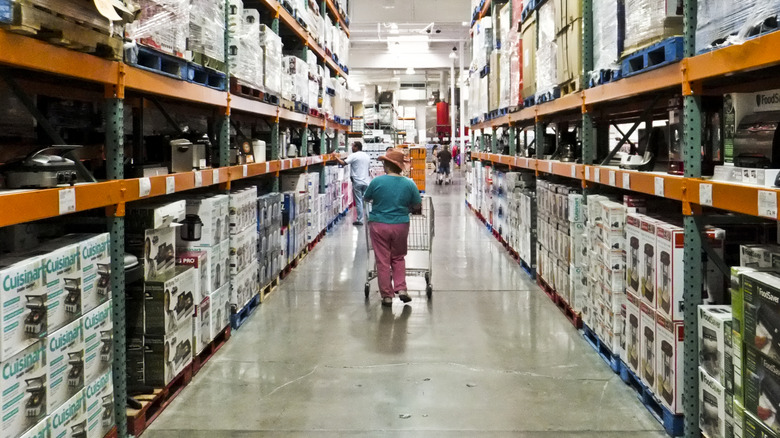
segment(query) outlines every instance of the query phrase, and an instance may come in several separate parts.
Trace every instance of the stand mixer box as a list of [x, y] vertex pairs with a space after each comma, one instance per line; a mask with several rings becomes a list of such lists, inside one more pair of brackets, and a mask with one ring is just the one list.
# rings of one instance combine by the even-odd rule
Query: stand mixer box
[[167, 386], [185, 367], [191, 363], [193, 355], [192, 340], [193, 334], [192, 313], [188, 313], [187, 317], [183, 320], [177, 332], [162, 336], [145, 336], [144, 366], [145, 384], [156, 386]]
[[626, 218], [625, 234], [626, 238], [626, 288], [627, 292], [641, 298], [640, 287], [640, 281], [643, 276], [642, 253], [642, 248], [640, 244], [641, 234], [641, 221], [644, 216], [639, 214], [629, 214]]
[[145, 321], [144, 334], [162, 336], [178, 332], [186, 324], [191, 329], [191, 318], [194, 312], [195, 301], [194, 297], [199, 289], [197, 273], [195, 269], [184, 266], [177, 266], [174, 273], [155, 278], [144, 283], [144, 309]]
[[733, 340], [731, 306], [725, 305], [699, 305], [698, 310], [699, 361], [701, 367], [714, 379], [730, 393], [733, 394], [733, 387], [734, 371], [732, 353], [732, 338]]
[[85, 379], [84, 374], [84, 343], [83, 328], [80, 320], [72, 323], [49, 335], [45, 342], [47, 347], [46, 358], [48, 369], [46, 382], [47, 386], [47, 411], [52, 412], [84, 388]]
[[640, 305], [641, 301], [638, 297], [631, 293], [626, 293], [626, 340], [625, 355], [621, 357], [625, 360], [624, 361], [637, 376], [641, 375], [640, 369], [642, 353], [640, 353], [641, 343], [641, 312]]
[[85, 391], [82, 390], [75, 395], [51, 414], [49, 418], [51, 426], [51, 436], [59, 438], [78, 438], [83, 437], [87, 429], [86, 400]]
[[0, 299], [0, 361], [6, 361], [19, 352], [35, 344], [47, 334], [47, 287], [45, 281], [43, 259], [39, 257], [28, 258], [23, 256], [16, 255], [0, 258], [0, 279], [2, 286]]
[[705, 436], [711, 438], [715, 437], [734, 438], [733, 398], [720, 383], [709, 375], [701, 366], [698, 370], [699, 374], [699, 425], [701, 430]]
[[47, 414], [46, 397], [47, 386], [46, 379], [48, 368], [46, 360], [46, 347], [44, 342], [37, 342], [0, 364], [3, 368], [2, 379], [0, 386], [0, 414], [2, 421], [0, 431], [0, 438], [15, 438], [45, 419]]
[[[780, 431], [780, 364], [748, 344], [745, 351], [744, 388], [745, 407], [746, 413], [751, 414], [776, 434]], [[754, 428], [748, 427], [747, 414], [745, 435], [748, 436], [749, 430]]]
[[658, 255], [656, 263], [657, 291], [657, 312], [674, 321], [682, 321], [684, 317], [683, 312], [683, 290], [684, 272], [683, 268], [684, 252], [684, 229], [670, 224], [659, 222], [656, 227], [657, 247]]
[[649, 385], [659, 400], [673, 413], [683, 413], [683, 388], [684, 328], [682, 322], [674, 322], [656, 313], [655, 336], [655, 377], [655, 386]]
[[656, 311], [643, 301], [640, 305], [640, 358], [640, 369], [641, 373], [638, 374], [642, 381], [650, 388], [655, 388], [657, 378], [656, 359], [656, 354], [658, 341], [657, 336]]
[[94, 380], [87, 383], [84, 391], [86, 399], [87, 411], [87, 433], [86, 438], [104, 438], [114, 426], [114, 409], [113, 374], [110, 370]]
[[84, 369], [85, 381], [92, 381], [112, 369], [113, 357], [113, 313], [112, 301], [108, 301], [82, 317], [82, 321], [84, 333], [84, 348], [85, 352], [84, 361]]

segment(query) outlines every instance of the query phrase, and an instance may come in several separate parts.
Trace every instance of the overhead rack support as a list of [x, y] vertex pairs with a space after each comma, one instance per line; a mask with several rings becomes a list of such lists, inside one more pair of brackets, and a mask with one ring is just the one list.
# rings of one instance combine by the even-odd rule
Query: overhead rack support
[[513, 123], [509, 128], [509, 155], [513, 157], [516, 155], [517, 151], [516, 138], [517, 140], [517, 131], [516, 127]]

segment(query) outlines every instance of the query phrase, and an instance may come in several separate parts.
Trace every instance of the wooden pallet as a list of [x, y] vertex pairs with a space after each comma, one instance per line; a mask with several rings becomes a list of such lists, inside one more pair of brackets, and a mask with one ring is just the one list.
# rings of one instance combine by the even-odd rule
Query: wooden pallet
[[194, 357], [192, 362], [193, 376], [197, 374], [205, 365], [225, 344], [231, 338], [232, 328], [229, 324], [205, 347], [203, 351]]
[[260, 297], [261, 303], [265, 301], [266, 298], [278, 288], [280, 280], [278, 274], [271, 282], [261, 289], [260, 293]]
[[567, 302], [548, 284], [539, 276], [537, 274], [537, 283], [570, 322], [577, 329], [581, 329], [583, 324], [582, 317], [580, 312], [575, 312]]
[[577, 92], [582, 90], [582, 81], [580, 77], [575, 78], [563, 83], [559, 85], [560, 95], [563, 96]]
[[127, 409], [126, 413], [128, 425], [128, 433], [133, 436], [137, 437], [143, 433], [148, 427], [164, 410], [192, 379], [193, 373], [192, 364], [190, 364], [165, 387], [156, 389], [151, 394], [134, 397], [142, 404], [142, 409]]
[[239, 79], [231, 75], [230, 80], [230, 91], [231, 95], [235, 95], [264, 102], [265, 100], [264, 92], [250, 85], [248, 85]]
[[242, 309], [236, 310], [234, 312], [230, 317], [231, 326], [233, 330], [238, 330], [248, 319], [254, 312], [260, 304], [260, 295], [258, 294], [253, 297]]
[[213, 58], [201, 53], [196, 52], [192, 52], [192, 57], [191, 62], [200, 66], [211, 69], [215, 71], [225, 73], [227, 70], [227, 65], [224, 60], [220, 60]]

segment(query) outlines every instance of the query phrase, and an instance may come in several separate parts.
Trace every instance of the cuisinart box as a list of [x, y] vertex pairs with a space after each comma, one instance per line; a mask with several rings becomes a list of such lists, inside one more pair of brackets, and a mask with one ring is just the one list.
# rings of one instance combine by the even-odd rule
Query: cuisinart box
[[82, 317], [82, 322], [84, 334], [84, 367], [85, 381], [88, 382], [93, 380], [104, 374], [112, 369], [113, 345], [113, 316], [112, 301], [108, 301]]
[[111, 298], [110, 273], [110, 237], [108, 233], [94, 235], [80, 234], [65, 236], [65, 238], [79, 240], [82, 276], [82, 314], [86, 314]]
[[657, 221], [645, 216], [640, 223], [641, 230], [639, 243], [640, 247], [640, 267], [641, 274], [640, 281], [640, 294], [642, 299], [651, 309], [655, 310], [657, 301], [656, 278], [657, 242], [656, 231]]
[[195, 296], [199, 290], [197, 271], [192, 268], [184, 266], [178, 266], [172, 274], [162, 276], [145, 282], [144, 287], [144, 302], [145, 334], [161, 336], [178, 332], [183, 325], [191, 325], [191, 318], [194, 312]]
[[733, 381], [734, 375], [732, 353], [732, 319], [731, 306], [725, 305], [700, 305], [698, 309], [699, 321], [698, 329], [699, 343], [699, 358], [700, 366], [714, 379], [730, 393], [733, 393]]
[[87, 431], [86, 438], [104, 438], [115, 425], [114, 416], [113, 376], [111, 370], [93, 381], [88, 382], [84, 390], [86, 400], [87, 412]]
[[657, 292], [657, 312], [674, 321], [683, 321], [683, 284], [684, 276], [683, 272], [684, 240], [684, 229], [670, 224], [659, 222], [656, 227], [656, 246], [658, 253], [656, 264]]
[[49, 335], [46, 340], [47, 349], [46, 356], [48, 372], [47, 377], [47, 411], [52, 412], [61, 405], [66, 402], [84, 388], [85, 379], [84, 374], [84, 340], [81, 320], [78, 320]]
[[194, 298], [196, 303], [201, 302], [204, 298], [208, 298], [212, 290], [213, 283], [211, 277], [210, 255], [213, 250], [203, 247], [201, 251], [194, 251], [180, 252], [177, 256], [177, 265], [190, 267], [194, 269], [199, 280], [199, 287]]
[[2, 287], [0, 294], [0, 361], [6, 361], [19, 352], [36, 343], [47, 334], [47, 290], [44, 272], [43, 259], [39, 257], [21, 257], [17, 255], [0, 258], [0, 280]]
[[633, 213], [627, 215], [626, 220], [625, 232], [626, 238], [626, 288], [627, 292], [641, 298], [640, 287], [640, 280], [642, 276], [642, 266], [643, 259], [640, 245], [641, 227], [641, 223], [643, 215]]
[[673, 413], [683, 413], [682, 401], [683, 375], [683, 355], [684, 349], [683, 345], [684, 335], [683, 323], [671, 321], [656, 313], [655, 350], [655, 372], [656, 388], [655, 393], [662, 403]]
[[45, 418], [18, 438], [50, 438], [51, 434], [51, 427], [48, 418]]
[[639, 376], [646, 385], [651, 388], [655, 388], [656, 378], [656, 312], [646, 302], [641, 302], [640, 309], [641, 316], [640, 319], [640, 340], [641, 372]]
[[51, 414], [49, 419], [51, 426], [51, 431], [52, 437], [61, 438], [77, 438], [84, 437], [87, 430], [86, 399], [84, 390], [82, 390]]
[[641, 355], [640, 351], [641, 345], [641, 334], [640, 336], [641, 322], [640, 299], [631, 293], [627, 293], [626, 296], [626, 351], [623, 359], [627, 363], [629, 367], [637, 376], [641, 376], [640, 367], [640, 363]]
[[0, 434], [1, 438], [14, 438], [36, 425], [46, 417], [47, 411], [46, 398], [47, 386], [46, 382], [47, 372], [45, 353], [46, 348], [44, 342], [38, 342], [0, 364], [2, 368], [2, 383], [0, 387], [0, 416], [2, 420]]
[[775, 359], [780, 361], [780, 277], [772, 273], [766, 272], [752, 272], [743, 274], [742, 279], [742, 284], [744, 300], [744, 331], [743, 340], [746, 345], [751, 346]]
[[212, 324], [211, 301], [210, 297], [205, 297], [196, 307], [195, 315], [193, 319], [193, 337], [195, 345], [194, 353], [197, 354], [201, 353], [206, 346], [212, 341]]
[[[201, 196], [186, 199], [186, 215], [183, 226], [177, 236], [177, 247], [210, 247], [218, 244], [229, 237], [229, 216], [228, 207], [229, 199], [227, 195]], [[197, 227], [197, 229], [187, 227]]]
[[41, 256], [44, 269], [44, 281], [48, 284], [47, 299], [47, 331], [52, 332], [81, 317], [82, 276], [80, 264], [79, 246], [75, 244], [65, 244], [56, 240], [42, 245], [35, 253]]
[[183, 319], [177, 332], [161, 336], [145, 336], [144, 341], [145, 345], [144, 356], [144, 380], [147, 385], [165, 386], [173, 380], [186, 366], [190, 364], [193, 356], [193, 348], [192, 343], [193, 333], [192, 312], [188, 312], [187, 317]]
[[[745, 406], [746, 412], [752, 414], [776, 433], [780, 430], [780, 390], [780, 365], [754, 348], [746, 345], [744, 374]], [[748, 432], [746, 417], [746, 435]]]
[[699, 421], [699, 426], [706, 437], [734, 437], [733, 422], [733, 400], [730, 394], [714, 379], [703, 369], [699, 367], [699, 408], [700, 412]]

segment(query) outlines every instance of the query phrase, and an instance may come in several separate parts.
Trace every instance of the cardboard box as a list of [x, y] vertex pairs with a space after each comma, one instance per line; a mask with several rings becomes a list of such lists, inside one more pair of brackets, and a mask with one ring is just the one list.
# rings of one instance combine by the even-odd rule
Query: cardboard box
[[641, 325], [642, 316], [640, 308], [641, 299], [631, 293], [626, 293], [626, 352], [624, 361], [637, 376], [641, 376], [640, 367], [642, 355], [641, 351], [642, 345]]
[[731, 306], [723, 305], [699, 305], [698, 310], [698, 316], [699, 356], [700, 366], [714, 379], [729, 392], [733, 394], [733, 380], [734, 376], [732, 352], [732, 342], [733, 334], [731, 325], [732, 321]]
[[20, 436], [20, 438], [49, 438], [51, 435], [51, 426], [48, 417], [42, 420], [36, 425]]
[[211, 294], [210, 298], [211, 306], [212, 331], [210, 337], [213, 339], [226, 327], [230, 324], [231, 306], [229, 300], [230, 285], [226, 285]]
[[110, 278], [111, 270], [110, 235], [106, 233], [94, 235], [83, 235], [79, 234], [66, 237], [81, 241], [80, 246], [82, 281], [82, 295], [81, 300], [82, 314], [86, 314], [111, 298], [111, 291]]
[[94, 380], [112, 369], [113, 353], [113, 314], [112, 301], [108, 301], [83, 316], [82, 319], [84, 342], [84, 376], [86, 383]]
[[[703, 296], [705, 304], [725, 304], [729, 301], [725, 295], [726, 288], [723, 274], [713, 261], [708, 261], [705, 266], [705, 273], [704, 292]], [[725, 248], [725, 230], [708, 226], [703, 236], [713, 252], [723, 259]]]
[[83, 390], [75, 395], [51, 414], [49, 418], [51, 426], [51, 433], [53, 437], [64, 438], [77, 438], [83, 435], [87, 428], [86, 401], [85, 391]]
[[144, 268], [144, 278], [148, 279], [166, 274], [173, 271], [175, 266], [175, 257], [176, 227], [165, 227], [163, 228], [142, 230], [140, 233], [132, 233], [128, 232], [126, 239], [126, 250], [137, 257], [139, 262], [143, 264]]
[[212, 270], [210, 256], [212, 249], [203, 247], [201, 251], [195, 251], [179, 252], [177, 256], [177, 266], [183, 266], [190, 267], [196, 271], [196, 275], [199, 280], [199, 287], [195, 292], [194, 300], [196, 303], [201, 302], [204, 298], [208, 298], [213, 289]]
[[230, 234], [233, 235], [241, 233], [248, 228], [256, 225], [257, 219], [257, 188], [253, 186], [230, 193], [229, 207]]
[[640, 303], [640, 343], [641, 367], [639, 376], [646, 385], [651, 388], [655, 388], [656, 382], [657, 342], [658, 342], [656, 330], [656, 311], [643, 301]]
[[191, 318], [194, 312], [195, 296], [199, 288], [197, 273], [194, 269], [183, 266], [178, 266], [173, 274], [161, 276], [151, 280], [147, 280], [144, 284], [144, 294], [145, 298], [144, 307], [144, 334], [161, 336], [178, 332], [183, 325], [188, 325], [191, 330]]
[[[655, 336], [655, 376], [656, 386], [651, 386], [659, 400], [673, 413], [683, 413], [682, 401], [683, 397], [683, 383], [684, 331], [682, 322], [673, 322], [656, 313]], [[649, 373], [646, 377], [649, 383]], [[644, 309], [649, 309], [646, 305]]]
[[[230, 226], [229, 207], [229, 197], [225, 195], [214, 195], [206, 197], [202, 196], [186, 199], [186, 215], [184, 221], [184, 226], [180, 227], [177, 234], [177, 247], [211, 247], [216, 245], [228, 238]], [[200, 239], [196, 238], [198, 233], [190, 233], [187, 223], [201, 224]]]
[[166, 386], [191, 363], [193, 355], [192, 335], [193, 337], [192, 312], [182, 321], [178, 331], [164, 336], [145, 336], [144, 341], [145, 348], [144, 355], [144, 380], [147, 385], [160, 386]]
[[37, 342], [3, 362], [3, 371], [0, 386], [0, 413], [2, 417], [2, 426], [0, 433], [1, 438], [14, 438], [36, 425], [46, 417], [47, 411], [46, 395], [47, 389], [46, 381], [48, 368], [46, 360], [46, 346], [44, 342]]
[[257, 239], [258, 237], [256, 229], [250, 228], [239, 234], [231, 236], [229, 253], [230, 255], [230, 274], [234, 275], [244, 270], [252, 263], [257, 261]]
[[27, 254], [31, 256], [41, 256], [44, 271], [44, 280], [47, 284], [47, 326], [49, 332], [56, 330], [80, 318], [81, 314], [82, 276], [80, 266], [79, 245], [62, 242], [55, 240], [46, 243], [33, 252]]
[[128, 233], [138, 234], [151, 229], [168, 228], [174, 226], [183, 221], [186, 215], [186, 203], [183, 199], [175, 202], [160, 201], [144, 202], [128, 204], [126, 208], [126, 225]]
[[532, 97], [536, 94], [536, 63], [537, 41], [537, 32], [536, 13], [534, 12], [522, 25], [523, 55], [522, 53], [523, 67], [522, 69], [523, 81], [522, 98], [525, 99]]
[[236, 306], [237, 309], [240, 309], [259, 292], [259, 285], [257, 275], [259, 263], [255, 260], [246, 268], [234, 276], [231, 281], [230, 304]]
[[734, 400], [733, 407], [733, 414], [732, 423], [734, 434], [733, 433], [734, 438], [742, 438], [747, 435], [744, 434], [745, 418], [746, 416], [744, 407], [741, 403]]
[[45, 342], [47, 348], [46, 357], [48, 366], [46, 383], [47, 387], [47, 412], [52, 412], [84, 388], [85, 378], [84, 373], [85, 369], [84, 365], [85, 357], [83, 329], [81, 321], [77, 320], [49, 335]]
[[193, 343], [195, 347], [192, 354], [195, 356], [203, 351], [206, 346], [208, 346], [212, 339], [212, 321], [211, 300], [209, 296], [206, 296], [196, 307], [196, 311], [193, 320]]
[[[780, 422], [777, 417], [778, 407], [780, 403], [780, 364], [770, 358], [754, 348], [746, 345], [744, 374], [745, 406], [746, 412], [753, 415], [771, 429], [775, 434], [780, 430]], [[747, 416], [746, 417], [746, 434], [748, 433]]]
[[114, 394], [113, 375], [111, 370], [94, 380], [87, 383], [84, 391], [87, 408], [87, 433], [86, 438], [104, 438], [114, 426]]
[[651, 309], [655, 309], [657, 300], [656, 279], [657, 252], [656, 221], [648, 217], [643, 217], [640, 226], [642, 231], [640, 235], [640, 292], [643, 300]]
[[734, 437], [733, 422], [733, 398], [719, 382], [711, 377], [701, 366], [699, 369], [699, 427], [706, 437]]
[[47, 290], [44, 272], [43, 259], [39, 257], [28, 258], [16, 255], [0, 259], [0, 280], [3, 288], [0, 297], [0, 349], [0, 361], [6, 361], [19, 352], [37, 343], [39, 339], [47, 335]]
[[127, 385], [132, 385], [141, 386], [146, 385], [145, 380], [145, 338], [142, 333], [127, 337], [126, 365], [127, 381]]
[[659, 254], [657, 258], [656, 275], [658, 283], [657, 288], [658, 295], [657, 300], [657, 311], [669, 319], [676, 321], [683, 321], [683, 291], [684, 271], [683, 267], [684, 253], [684, 229], [673, 225], [659, 222], [656, 227], [657, 247]]
[[743, 438], [777, 438], [776, 431], [766, 425], [753, 414], [746, 411], [744, 417], [744, 421]]
[[640, 244], [641, 234], [641, 222], [644, 215], [636, 214], [628, 214], [626, 218], [626, 224], [625, 228], [627, 261], [626, 262], [626, 288], [627, 292], [639, 297], [641, 296], [640, 289], [640, 283], [643, 273], [643, 257], [642, 248]]
[[754, 347], [776, 360], [780, 360], [780, 276], [770, 272], [752, 272], [742, 274], [742, 290], [744, 302], [744, 330], [743, 339], [746, 345]]

